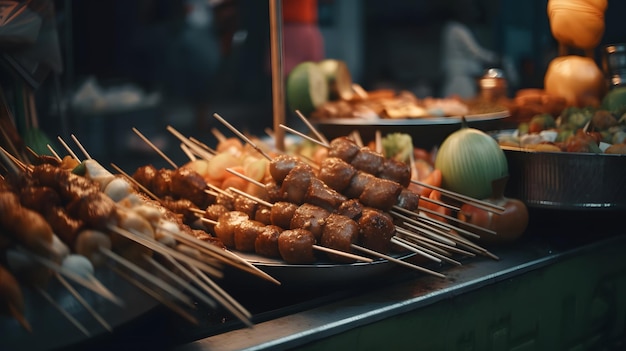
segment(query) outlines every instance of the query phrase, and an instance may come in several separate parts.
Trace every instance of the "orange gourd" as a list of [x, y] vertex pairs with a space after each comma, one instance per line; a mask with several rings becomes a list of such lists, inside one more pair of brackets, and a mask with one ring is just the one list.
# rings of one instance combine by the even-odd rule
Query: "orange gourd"
[[554, 37], [560, 44], [585, 50], [593, 49], [599, 44], [604, 33], [605, 27], [604, 14], [608, 5], [608, 0], [548, 0], [547, 9], [551, 31]]

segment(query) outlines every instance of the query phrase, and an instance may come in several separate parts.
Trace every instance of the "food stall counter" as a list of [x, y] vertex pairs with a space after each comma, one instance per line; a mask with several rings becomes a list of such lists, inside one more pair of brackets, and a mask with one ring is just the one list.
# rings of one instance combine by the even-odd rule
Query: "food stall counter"
[[470, 350], [475, 349], [511, 350], [554, 349], [596, 349], [601, 346], [613, 349], [623, 346], [626, 305], [621, 297], [626, 296], [626, 261], [618, 259], [626, 247], [626, 231], [599, 227], [599, 231], [612, 234], [599, 236], [598, 232], [581, 235], [567, 234], [548, 237], [534, 234], [516, 245], [493, 250], [500, 260], [472, 258], [461, 265], [446, 270], [447, 280], [411, 272], [383, 284], [372, 281], [372, 286], [356, 294], [294, 311], [284, 311], [275, 318], [257, 322], [253, 327], [237, 329], [204, 337], [177, 347], [178, 351], [284, 350], [289, 349], [307, 350], [420, 349]]

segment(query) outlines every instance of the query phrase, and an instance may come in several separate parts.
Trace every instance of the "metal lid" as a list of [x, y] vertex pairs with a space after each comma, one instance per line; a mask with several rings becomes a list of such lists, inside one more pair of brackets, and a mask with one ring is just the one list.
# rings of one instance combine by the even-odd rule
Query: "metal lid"
[[484, 75], [483, 78], [504, 78], [504, 73], [502, 69], [494, 68], [490, 68], [486, 70]]

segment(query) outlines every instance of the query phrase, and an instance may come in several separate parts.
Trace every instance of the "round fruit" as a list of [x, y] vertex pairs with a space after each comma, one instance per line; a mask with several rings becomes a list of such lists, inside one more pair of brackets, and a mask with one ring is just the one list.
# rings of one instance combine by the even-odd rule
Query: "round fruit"
[[330, 99], [338, 99], [349, 100], [353, 98], [352, 79], [347, 64], [343, 61], [335, 59], [326, 59], [319, 62], [318, 65], [326, 77], [329, 87]]
[[287, 78], [286, 95], [288, 107], [292, 110], [299, 110], [305, 115], [311, 113], [318, 107], [328, 101], [329, 93], [328, 83], [326, 77], [318, 65], [313, 62], [308, 61], [299, 64], [290, 72]]

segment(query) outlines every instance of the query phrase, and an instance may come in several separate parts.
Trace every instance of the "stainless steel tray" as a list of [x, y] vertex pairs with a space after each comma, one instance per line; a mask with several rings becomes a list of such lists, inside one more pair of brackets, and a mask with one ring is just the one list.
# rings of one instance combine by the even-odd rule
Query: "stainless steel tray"
[[507, 185], [506, 194], [524, 201], [530, 207], [545, 209], [599, 211], [608, 210], [626, 210], [626, 155], [600, 154], [557, 152], [537, 152], [521, 150], [504, 150], [509, 166], [509, 173], [510, 177]]
[[[377, 131], [383, 135], [396, 132], [411, 134], [414, 146], [428, 149], [440, 145], [447, 136], [461, 128], [462, 116], [451, 116], [449, 117], [428, 117], [405, 119], [389, 119], [379, 118], [375, 119], [343, 118], [311, 119], [312, 123], [329, 139], [348, 135], [354, 131], [358, 131], [365, 142], [375, 140], [375, 135]], [[507, 128], [506, 121], [510, 116], [509, 110], [497, 112], [464, 116], [469, 126], [483, 131], [497, 130]]]

